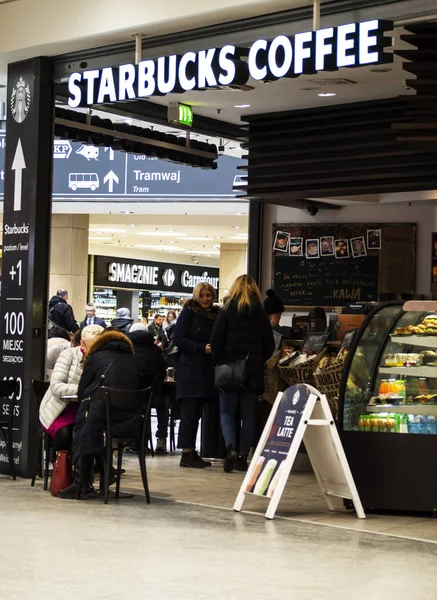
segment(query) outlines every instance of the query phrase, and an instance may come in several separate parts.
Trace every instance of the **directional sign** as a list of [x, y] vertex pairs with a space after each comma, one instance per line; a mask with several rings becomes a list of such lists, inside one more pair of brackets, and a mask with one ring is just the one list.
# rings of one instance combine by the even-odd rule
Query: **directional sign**
[[54, 159], [68, 159], [71, 154], [72, 150], [71, 142], [68, 140], [54, 140], [54, 151], [53, 155]]
[[15, 172], [14, 200], [14, 211], [21, 211], [22, 184], [22, 173], [23, 169], [26, 169], [26, 165], [22, 147], [21, 140], [19, 137], [14, 158], [11, 169]]
[[119, 183], [119, 179], [115, 173], [111, 170], [104, 178], [104, 184], [108, 183], [108, 189], [109, 193], [112, 193], [113, 191], [114, 186], [114, 182], [118, 184]]
[[[53, 200], [76, 199], [88, 200], [94, 198], [117, 200], [140, 201], [149, 198], [216, 198], [232, 200], [243, 191], [245, 184], [237, 167], [244, 164], [244, 161], [227, 155], [219, 157], [217, 171], [205, 170], [142, 155], [129, 154], [105, 148], [63, 140], [54, 140], [54, 171]], [[5, 133], [0, 131], [0, 200], [4, 191]], [[233, 192], [233, 186], [238, 186], [241, 191]], [[19, 178], [19, 170], [14, 171]]]

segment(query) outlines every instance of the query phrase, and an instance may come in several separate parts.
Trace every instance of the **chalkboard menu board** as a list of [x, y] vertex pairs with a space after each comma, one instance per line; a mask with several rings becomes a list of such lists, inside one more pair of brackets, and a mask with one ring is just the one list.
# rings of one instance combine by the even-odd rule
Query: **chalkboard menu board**
[[364, 302], [377, 300], [378, 292], [378, 256], [368, 256], [350, 260], [327, 259], [311, 260], [290, 258], [286, 256], [277, 256], [275, 260], [274, 291], [286, 305], [299, 306], [341, 306], [351, 302]]
[[[299, 307], [323, 306], [327, 307], [344, 306], [350, 303], [378, 301], [380, 293], [393, 294], [414, 292], [416, 224], [277, 224], [273, 226], [273, 269], [272, 286], [285, 305]], [[278, 238], [286, 243], [279, 244]]]
[[302, 353], [311, 351], [316, 354], [319, 354], [324, 348], [328, 340], [329, 336], [329, 332], [325, 332], [321, 333], [312, 333], [307, 336], [301, 348]]

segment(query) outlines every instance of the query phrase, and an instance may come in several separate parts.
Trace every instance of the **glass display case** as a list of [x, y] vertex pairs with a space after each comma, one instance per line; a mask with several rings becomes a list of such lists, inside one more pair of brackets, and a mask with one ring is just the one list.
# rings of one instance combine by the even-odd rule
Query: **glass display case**
[[437, 506], [437, 468], [433, 462], [430, 469], [427, 465], [429, 456], [437, 453], [437, 302], [424, 302], [391, 303], [380, 304], [367, 318], [355, 339], [345, 365], [340, 393], [339, 412], [339, 427], [347, 455], [363, 502], [367, 507], [407, 510], [434, 510]]

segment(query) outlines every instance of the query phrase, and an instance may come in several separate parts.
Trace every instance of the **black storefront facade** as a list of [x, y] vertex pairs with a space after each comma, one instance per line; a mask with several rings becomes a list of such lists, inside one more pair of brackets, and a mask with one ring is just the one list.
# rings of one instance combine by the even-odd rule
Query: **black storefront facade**
[[207, 282], [215, 289], [218, 296], [219, 284], [219, 269], [215, 267], [206, 267], [195, 265], [189, 265], [104, 256], [90, 256], [89, 279], [89, 299], [95, 304], [98, 316], [105, 319], [108, 324], [114, 317], [117, 308], [125, 307], [129, 308], [134, 319], [140, 318], [151, 322], [155, 313], [166, 315], [168, 310], [173, 309], [178, 313], [182, 308], [186, 298], [190, 297], [197, 284], [201, 282]]
[[[38, 446], [36, 401], [31, 390], [31, 380], [43, 378], [46, 332], [48, 276], [49, 272], [48, 257], [51, 205], [52, 144], [54, 125], [54, 99], [82, 103], [84, 107], [99, 101], [100, 109], [154, 122], [167, 124], [166, 108], [146, 101], [153, 86], [158, 86], [158, 93], [178, 92], [203, 87], [242, 85], [249, 73], [257, 79], [274, 81], [281, 77], [333, 69], [349, 66], [385, 64], [390, 59], [389, 44], [390, 20], [415, 15], [413, 2], [363, 2], [357, 12], [355, 3], [342, 1], [326, 3], [322, 14], [333, 31], [311, 35], [311, 9], [303, 9], [267, 16], [143, 42], [143, 72], [133, 66], [133, 45], [48, 59], [38, 59], [10, 65], [8, 73], [8, 98], [12, 100], [7, 123], [7, 148], [5, 173], [4, 228], [8, 228], [8, 246], [3, 255], [3, 288], [1, 310], [1, 338], [12, 340], [15, 352], [3, 350], [1, 376], [20, 378], [22, 392], [16, 403], [14, 450], [18, 474], [32, 476]], [[290, 203], [296, 201], [283, 188], [268, 196], [257, 187], [254, 176], [257, 170], [251, 158], [257, 155], [250, 130], [220, 121], [199, 117], [192, 131], [247, 142], [249, 151], [248, 195], [250, 199], [249, 270], [260, 282], [263, 247], [263, 203], [283, 201]], [[152, 73], [157, 57], [171, 57], [176, 46], [181, 53], [174, 59], [168, 60], [167, 66], [178, 65], [178, 75], [173, 86], [161, 90]], [[102, 126], [79, 123], [77, 130], [103, 136], [111, 135], [111, 131]], [[197, 149], [208, 167], [214, 159], [214, 149]], [[65, 76], [97, 70], [97, 75], [71, 79], [70, 90]], [[56, 112], [56, 124], [65, 132], [71, 125]], [[141, 142], [141, 137], [128, 132], [118, 141]], [[216, 62], [201, 51], [215, 47], [219, 49]], [[309, 196], [310, 190], [303, 186], [295, 192], [300, 198]], [[145, 143], [153, 147], [162, 146], [163, 140], [146, 139]], [[243, 38], [246, 54], [231, 44]], [[177, 147], [166, 147], [174, 160], [178, 160]], [[98, 80], [95, 97], [87, 83]], [[18, 289], [16, 270], [20, 261], [22, 270]], [[263, 190], [271, 188], [268, 173]], [[262, 118], [254, 116], [250, 124], [262, 122]], [[132, 65], [121, 72], [118, 65]], [[2, 460], [0, 471], [8, 472]], [[204, 74], [198, 70], [201, 64], [206, 68]], [[282, 154], [284, 149], [278, 145], [276, 152]]]

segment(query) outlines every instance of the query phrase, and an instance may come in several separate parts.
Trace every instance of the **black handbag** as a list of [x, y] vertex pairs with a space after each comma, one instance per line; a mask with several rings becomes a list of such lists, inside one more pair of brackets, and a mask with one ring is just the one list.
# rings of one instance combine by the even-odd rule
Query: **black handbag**
[[249, 375], [248, 370], [248, 360], [250, 353], [250, 349], [245, 358], [233, 362], [220, 364], [215, 366], [215, 387], [221, 391], [225, 392], [232, 391], [236, 391], [243, 388], [247, 385]]

